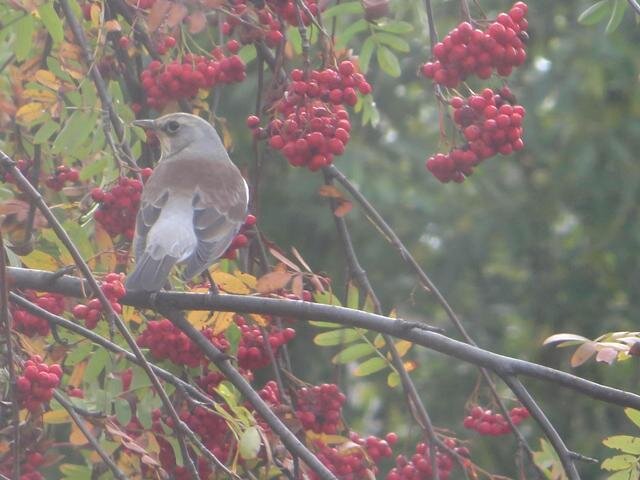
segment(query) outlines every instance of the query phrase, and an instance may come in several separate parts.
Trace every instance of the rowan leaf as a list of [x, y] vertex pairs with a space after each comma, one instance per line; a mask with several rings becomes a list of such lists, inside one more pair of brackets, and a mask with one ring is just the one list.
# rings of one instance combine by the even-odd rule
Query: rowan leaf
[[357, 340], [362, 337], [357, 330], [351, 329], [338, 329], [327, 332], [320, 333], [314, 337], [314, 344], [321, 346], [333, 346], [350, 343]]
[[244, 431], [240, 437], [238, 445], [240, 455], [243, 459], [248, 460], [256, 458], [261, 448], [262, 442], [258, 427], [252, 426]]
[[346, 364], [368, 355], [375, 353], [376, 349], [372, 345], [368, 343], [357, 343], [349, 346], [334, 356], [332, 360], [333, 364]]
[[54, 2], [46, 2], [38, 8], [38, 13], [42, 22], [49, 33], [54, 43], [57, 44], [63, 41], [64, 37], [64, 31], [62, 22], [57, 13], [54, 7]]
[[274, 292], [283, 288], [288, 284], [292, 276], [291, 272], [281, 271], [273, 271], [264, 275], [257, 280], [256, 289], [257, 293], [265, 294]]
[[251, 293], [251, 291], [242, 280], [235, 276], [231, 274], [225, 272], [219, 271], [212, 272], [212, 277], [218, 287], [222, 290], [228, 293], [235, 294], [240, 294], [242, 295]]
[[605, 438], [602, 443], [606, 446], [610, 448], [622, 451], [622, 452], [634, 455], [640, 455], [640, 438], [628, 435], [618, 435]]
[[213, 326], [213, 334], [216, 335], [226, 331], [233, 322], [235, 313], [233, 312], [215, 312], [211, 322]]
[[353, 373], [356, 376], [361, 377], [370, 375], [386, 368], [388, 365], [387, 361], [383, 358], [379, 357], [374, 357], [357, 366]]
[[63, 409], [54, 410], [43, 413], [42, 419], [45, 424], [63, 424], [71, 422], [72, 420], [67, 411]]

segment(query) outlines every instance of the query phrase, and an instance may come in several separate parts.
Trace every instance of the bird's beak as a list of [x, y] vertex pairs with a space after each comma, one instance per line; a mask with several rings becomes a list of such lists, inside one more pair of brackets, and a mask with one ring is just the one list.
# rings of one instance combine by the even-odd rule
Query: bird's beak
[[132, 125], [140, 127], [146, 129], [156, 129], [157, 127], [156, 121], [152, 119], [143, 119], [139, 120], [132, 121]]

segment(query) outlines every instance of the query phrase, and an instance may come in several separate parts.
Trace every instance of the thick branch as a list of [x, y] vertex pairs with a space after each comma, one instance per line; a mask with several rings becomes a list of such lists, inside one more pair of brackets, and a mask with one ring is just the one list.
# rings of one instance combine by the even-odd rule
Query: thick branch
[[[494, 353], [469, 344], [452, 339], [432, 331], [425, 325], [347, 308], [301, 301], [238, 295], [213, 295], [205, 293], [159, 292], [152, 296], [143, 292], [126, 294], [121, 303], [139, 308], [173, 308], [183, 310], [220, 311], [265, 314], [307, 320], [316, 320], [336, 323], [371, 330], [401, 338], [452, 357], [487, 368], [501, 375], [522, 375], [550, 382], [578, 392], [592, 398], [616, 405], [640, 409], [640, 396], [632, 393], [609, 387], [548, 367]], [[85, 291], [81, 278], [66, 276], [56, 278], [51, 272], [8, 267], [9, 283], [16, 288], [26, 288], [61, 293], [68, 296], [83, 297]], [[54, 278], [47, 287], [46, 278]]]

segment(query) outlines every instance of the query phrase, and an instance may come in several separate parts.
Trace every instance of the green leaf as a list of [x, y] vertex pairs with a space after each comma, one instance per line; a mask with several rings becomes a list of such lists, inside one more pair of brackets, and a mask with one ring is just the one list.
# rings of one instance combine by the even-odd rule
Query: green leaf
[[300, 55], [302, 52], [302, 41], [300, 33], [298, 27], [290, 27], [287, 31], [287, 39], [291, 45], [295, 54]]
[[96, 160], [91, 162], [82, 168], [79, 174], [80, 181], [86, 181], [96, 176], [102, 175], [104, 171], [107, 166], [108, 160], [108, 156], [102, 156]]
[[172, 435], [165, 435], [164, 438], [171, 444], [173, 451], [175, 455], [176, 463], [177, 466], [184, 466], [184, 460], [182, 455], [182, 451], [176, 437]]
[[354, 1], [352, 2], [348, 2], [335, 5], [329, 8], [322, 13], [323, 20], [326, 22], [329, 19], [334, 17], [355, 14], [360, 14], [364, 13], [363, 7], [360, 1]]
[[314, 293], [313, 297], [315, 302], [327, 305], [343, 306], [342, 305], [338, 298], [329, 291], [325, 291], [323, 292], [318, 292]]
[[385, 44], [397, 51], [405, 53], [410, 51], [409, 43], [402, 38], [396, 35], [389, 33], [382, 32], [378, 32], [372, 36], [380, 43]]
[[232, 354], [236, 354], [238, 349], [239, 343], [241, 339], [242, 334], [238, 326], [234, 323], [230, 324], [225, 331], [225, 335], [230, 345], [230, 351]]
[[578, 22], [583, 25], [587, 26], [594, 25], [604, 20], [607, 15], [611, 9], [611, 0], [600, 0], [583, 11], [578, 18]]
[[64, 40], [64, 31], [62, 22], [55, 10], [53, 2], [52, 1], [44, 3], [38, 10], [38, 13], [43, 24], [50, 34], [54, 44], [58, 44]]
[[257, 427], [253, 426], [243, 432], [239, 440], [239, 452], [241, 457], [246, 460], [255, 459], [260, 451], [261, 445], [261, 438]]
[[371, 36], [364, 41], [360, 53], [358, 57], [359, 62], [359, 66], [362, 73], [366, 73], [369, 69], [370, 61], [373, 53], [377, 45], [376, 44], [373, 37]]
[[624, 411], [628, 418], [638, 427], [640, 427], [640, 411], [630, 408], [625, 408]]
[[36, 144], [40, 144], [47, 143], [52, 135], [59, 130], [60, 126], [56, 121], [50, 119], [50, 120], [44, 122], [40, 128], [37, 131], [34, 137], [33, 142]]
[[353, 329], [338, 329], [332, 331], [320, 333], [314, 337], [314, 344], [321, 346], [332, 346], [349, 343], [353, 342], [361, 337], [360, 333]]
[[637, 469], [630, 469], [626, 470], [622, 470], [615, 473], [606, 478], [608, 480], [638, 480], [640, 474]]
[[388, 363], [384, 358], [379, 357], [375, 357], [366, 361], [359, 365], [354, 371], [354, 375], [360, 377], [369, 375], [384, 369], [387, 367]]
[[602, 462], [601, 468], [604, 470], [613, 471], [628, 469], [638, 464], [638, 460], [636, 456], [630, 455], [617, 455], [606, 459]]
[[130, 421], [132, 417], [132, 414], [129, 402], [122, 398], [115, 398], [114, 403], [115, 412], [118, 422], [122, 425], [127, 425]]
[[34, 18], [30, 15], [26, 15], [19, 20], [15, 22], [14, 27], [16, 35], [14, 46], [14, 51], [16, 58], [16, 60], [21, 61], [25, 60], [28, 56], [32, 48], [32, 38], [34, 30]]
[[64, 362], [66, 366], [73, 366], [88, 357], [92, 351], [93, 345], [90, 341], [83, 341], [74, 345], [74, 348], [70, 350], [66, 357]]
[[347, 307], [353, 309], [359, 309], [359, 292], [358, 288], [354, 283], [350, 281], [347, 286]]
[[608, 23], [605, 29], [605, 34], [610, 34], [614, 32], [619, 26], [623, 19], [626, 9], [628, 5], [626, 0], [614, 0], [613, 9]]
[[90, 359], [84, 372], [83, 381], [90, 382], [96, 379], [104, 369], [109, 358], [109, 354], [107, 350], [103, 348], [100, 348], [94, 352]]
[[66, 464], [61, 464], [59, 467], [60, 472], [64, 475], [63, 480], [90, 480], [92, 477], [92, 469], [84, 465]]
[[401, 384], [401, 380], [400, 375], [395, 371], [391, 371], [387, 377], [387, 384], [390, 388], [394, 388], [400, 385]]
[[152, 410], [147, 404], [142, 402], [138, 402], [136, 409], [136, 416], [142, 426], [146, 429], [150, 429], [152, 425]]
[[388, 23], [376, 26], [378, 30], [382, 30], [386, 32], [400, 34], [406, 34], [411, 32], [414, 30], [414, 26], [411, 23], [403, 21], [390, 21]]
[[309, 324], [316, 327], [321, 328], [330, 328], [332, 329], [341, 327], [341, 325], [339, 324], [329, 322], [317, 321], [309, 321]]
[[399, 61], [395, 54], [385, 46], [380, 45], [376, 51], [378, 63], [382, 70], [389, 75], [395, 78], [400, 76], [401, 72]]
[[239, 50], [238, 55], [247, 65], [255, 59], [257, 55], [256, 49], [253, 44], [249, 44], [244, 46]]
[[51, 150], [51, 154], [68, 153], [72, 153], [76, 147], [86, 141], [92, 132], [96, 127], [97, 119], [97, 114], [78, 109], [74, 111], [70, 117], [66, 121], [65, 125], [58, 136], [55, 140]]
[[340, 352], [333, 357], [332, 362], [335, 364], [345, 364], [351, 362], [360, 358], [364, 356], [370, 355], [376, 351], [372, 345], [368, 343], [356, 343], [358, 344], [351, 345]]
[[368, 26], [368, 22], [364, 19], [360, 19], [352, 24], [348, 27], [343, 30], [338, 36], [336, 43], [336, 49], [341, 49], [345, 47], [348, 43], [356, 34], [367, 30]]
[[636, 455], [640, 455], [640, 438], [632, 436], [626, 435], [618, 435], [605, 438], [602, 443], [607, 447], [619, 450], [623, 452]]

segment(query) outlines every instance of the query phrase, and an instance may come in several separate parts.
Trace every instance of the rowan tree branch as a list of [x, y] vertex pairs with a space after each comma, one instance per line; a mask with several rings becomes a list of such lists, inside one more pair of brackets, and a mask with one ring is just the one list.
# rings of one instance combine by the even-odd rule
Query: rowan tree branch
[[87, 425], [74, 408], [73, 404], [58, 391], [54, 391], [54, 397], [62, 406], [64, 408], [94, 449], [102, 459], [107, 466], [118, 480], [127, 480], [126, 476], [118, 467], [102, 447]]

